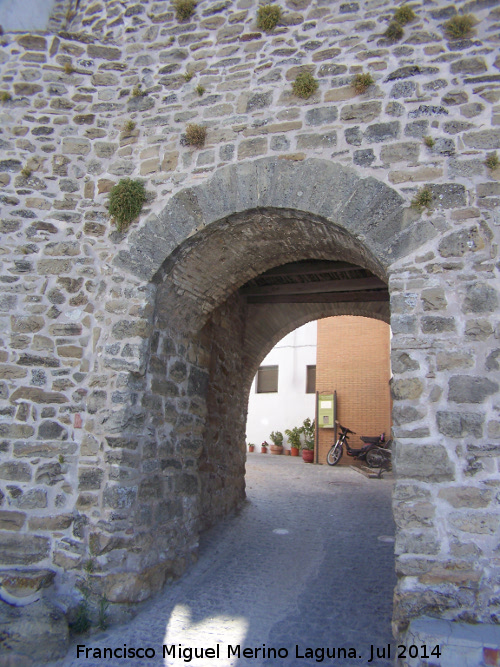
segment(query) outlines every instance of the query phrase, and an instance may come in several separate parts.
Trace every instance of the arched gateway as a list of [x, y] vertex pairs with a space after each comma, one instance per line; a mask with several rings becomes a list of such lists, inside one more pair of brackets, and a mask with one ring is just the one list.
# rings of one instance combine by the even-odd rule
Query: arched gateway
[[[283, 24], [270, 34], [255, 31], [256, 0], [217, 3], [201, 0], [191, 21], [178, 22], [169, 3], [77, 3], [57, 35], [10, 34], [2, 37], [1, 194], [0, 369], [0, 597], [24, 606], [0, 605], [11, 651], [22, 644], [22, 620], [48, 616], [67, 629], [65, 617], [46, 602], [52, 598], [74, 610], [82, 584], [118, 607], [144, 601], [185, 570], [197, 550], [199, 532], [238, 506], [244, 498], [244, 430], [249, 386], [261, 359], [283, 335], [309, 320], [336, 314], [364, 315], [390, 322], [392, 330], [393, 412], [396, 481], [393, 504], [397, 529], [394, 628], [400, 634], [420, 616], [473, 624], [477, 635], [500, 624], [499, 410], [498, 233], [498, 169], [493, 152], [500, 147], [498, 116], [496, 10], [487, 2], [457, 4], [477, 11], [477, 38], [454, 41], [443, 32], [443, 21], [456, 9], [422, 5], [403, 42], [390, 43], [383, 34], [393, 9], [384, 14], [370, 2], [342, 3], [285, 0]], [[282, 267], [327, 267], [333, 284], [320, 299], [267, 300], [248, 296]], [[110, 187], [126, 175], [145, 179], [148, 209], [126, 234], [109, 229], [106, 206]], [[306, 100], [292, 94], [292, 81], [305, 68], [318, 78], [318, 92]], [[207, 146], [199, 151], [185, 145], [186, 122], [201, 122], [207, 129]], [[366, 66], [376, 81], [363, 94], [354, 89], [352, 78]], [[410, 206], [422, 187], [433, 205], [427, 211]], [[191, 78], [200, 76], [211, 94], [197, 93]]]

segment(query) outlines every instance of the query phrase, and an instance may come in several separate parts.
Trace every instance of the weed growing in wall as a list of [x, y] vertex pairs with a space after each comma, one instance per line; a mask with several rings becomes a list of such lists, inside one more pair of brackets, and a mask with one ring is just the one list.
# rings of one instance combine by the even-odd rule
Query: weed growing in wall
[[394, 20], [401, 25], [405, 25], [415, 19], [416, 15], [414, 11], [411, 6], [407, 5], [403, 5], [397, 9], [394, 14]]
[[368, 88], [368, 87], [374, 83], [374, 79], [372, 77], [370, 73], [358, 73], [354, 78], [352, 84], [351, 84], [357, 94], [361, 94], [365, 92]]
[[193, 14], [195, 10], [196, 6], [195, 0], [174, 0], [173, 5], [176, 15], [177, 20], [182, 21], [189, 19]]
[[295, 80], [292, 85], [293, 93], [300, 98], [307, 99], [313, 95], [316, 91], [319, 85], [317, 80], [313, 76], [310, 72], [306, 71], [298, 74]]
[[11, 94], [7, 91], [0, 91], [0, 101], [1, 103], [5, 103], [11, 100], [12, 98]]
[[198, 148], [202, 148], [205, 144], [207, 128], [203, 126], [195, 124], [188, 124], [186, 128], [185, 138], [187, 145], [192, 146]]
[[485, 165], [489, 168], [488, 169], [494, 170], [500, 166], [500, 161], [496, 152], [491, 152], [493, 153], [489, 153], [485, 161]]
[[389, 25], [384, 35], [388, 39], [393, 42], [398, 41], [403, 37], [404, 31], [400, 23], [396, 21], [392, 21]]
[[431, 192], [426, 186], [419, 191], [411, 203], [411, 207], [416, 209], [421, 212], [426, 208], [430, 208], [432, 202], [433, 196]]
[[146, 91], [142, 89], [141, 84], [138, 84], [132, 89], [131, 94], [132, 97], [139, 97], [146, 96], [147, 92]]
[[75, 70], [71, 63], [69, 62], [65, 62], [63, 68], [64, 72], [69, 75], [75, 72]]
[[472, 34], [474, 25], [476, 24], [476, 20], [474, 16], [470, 14], [464, 15], [456, 15], [447, 21], [444, 25], [445, 34], [450, 39], [460, 39], [468, 37]]
[[257, 25], [258, 29], [268, 32], [272, 32], [279, 22], [281, 20], [282, 14], [281, 8], [275, 4], [267, 4], [259, 7], [257, 14]]
[[200, 84], [198, 84], [195, 89], [198, 95], [201, 96], [205, 93], [205, 88]]
[[138, 217], [146, 200], [146, 192], [143, 184], [139, 181], [126, 178], [128, 179], [122, 179], [110, 190], [109, 199], [108, 210], [119, 232], [126, 231], [132, 221]]
[[129, 134], [136, 128], [136, 124], [133, 120], [128, 120], [124, 123], [123, 128], [123, 132]]
[[186, 82], [189, 82], [193, 77], [194, 76], [194, 72], [190, 71], [188, 71], [184, 73], [184, 78]]
[[32, 173], [32, 169], [30, 167], [26, 166], [22, 168], [20, 173], [24, 178], [28, 178], [30, 177]]
[[110, 603], [105, 597], [101, 597], [99, 601], [98, 614], [98, 619], [97, 624], [99, 629], [103, 631], [108, 628], [108, 610]]
[[86, 632], [90, 629], [91, 625], [88, 602], [86, 600], [82, 600], [79, 604], [76, 611], [75, 619], [70, 625], [71, 630], [76, 634], [82, 634]]
[[422, 137], [425, 144], [428, 148], [433, 148], [435, 144], [435, 141], [433, 137], [429, 136]]

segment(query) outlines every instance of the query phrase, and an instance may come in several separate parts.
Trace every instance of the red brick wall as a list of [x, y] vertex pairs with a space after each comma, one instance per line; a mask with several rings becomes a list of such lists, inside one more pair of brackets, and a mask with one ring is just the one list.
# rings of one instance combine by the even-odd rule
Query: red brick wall
[[[370, 318], [350, 316], [340, 316], [318, 320], [317, 365], [316, 388], [320, 393], [332, 393], [337, 390], [337, 419], [343, 425], [356, 432], [356, 436], [350, 436], [350, 444], [356, 447], [361, 446], [360, 435], [375, 436], [384, 431], [389, 438], [391, 425], [391, 401], [389, 384], [390, 376], [390, 327], [386, 323]], [[333, 442], [334, 434], [333, 429], [319, 429], [319, 463], [325, 463], [328, 450]], [[352, 463], [353, 459], [344, 454], [341, 463]]]

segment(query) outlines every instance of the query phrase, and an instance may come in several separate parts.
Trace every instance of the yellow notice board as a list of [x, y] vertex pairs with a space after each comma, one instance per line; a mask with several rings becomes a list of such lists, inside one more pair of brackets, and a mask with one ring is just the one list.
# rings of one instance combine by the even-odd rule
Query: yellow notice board
[[334, 394], [324, 394], [322, 395], [318, 395], [318, 428], [334, 428], [335, 424], [335, 409]]

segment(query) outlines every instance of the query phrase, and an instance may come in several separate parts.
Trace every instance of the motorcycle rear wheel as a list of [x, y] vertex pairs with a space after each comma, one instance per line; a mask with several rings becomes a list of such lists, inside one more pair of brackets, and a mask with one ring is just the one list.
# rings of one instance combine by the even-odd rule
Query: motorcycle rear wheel
[[328, 451], [327, 457], [327, 461], [328, 465], [333, 466], [337, 464], [342, 456], [343, 451], [343, 447], [337, 443]]
[[389, 467], [391, 462], [390, 459], [390, 451], [379, 448], [374, 448], [367, 452], [366, 457], [366, 463], [370, 468], [374, 468]]

